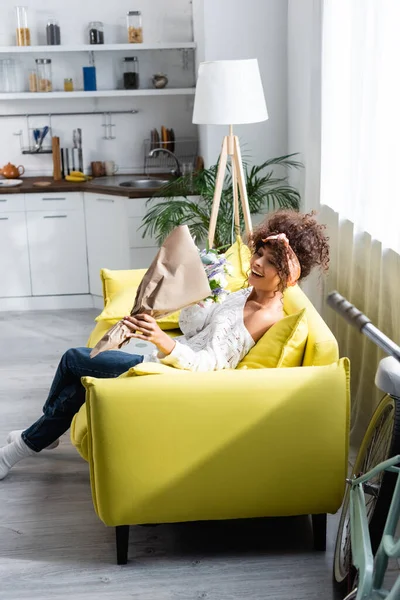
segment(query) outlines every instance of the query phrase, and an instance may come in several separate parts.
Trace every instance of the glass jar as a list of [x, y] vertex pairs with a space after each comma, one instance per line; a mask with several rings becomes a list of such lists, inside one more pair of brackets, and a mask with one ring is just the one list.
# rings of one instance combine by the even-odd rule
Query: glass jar
[[37, 79], [37, 88], [38, 92], [52, 92], [52, 68], [50, 59], [36, 59]]
[[64, 91], [68, 92], [72, 92], [74, 91], [74, 87], [73, 80], [72, 78], [65, 78], [64, 81]]
[[104, 44], [104, 24], [101, 22], [89, 22], [89, 44], [94, 45]]
[[17, 22], [16, 35], [16, 42], [17, 46], [31, 46], [31, 41], [30, 30], [28, 26], [28, 16], [27, 7], [17, 6], [16, 9], [16, 18]]
[[25, 85], [22, 64], [14, 59], [2, 59], [0, 62], [0, 92], [8, 93], [13, 92], [20, 92], [25, 91]]
[[29, 91], [32, 93], [34, 93], [38, 91], [37, 80], [37, 71], [35, 70], [30, 70], [29, 73]]
[[123, 63], [123, 68], [124, 70], [123, 75], [124, 89], [128, 90], [135, 89], [139, 89], [139, 76], [138, 59], [135, 55], [135, 57], [125, 57]]
[[143, 35], [142, 20], [141, 11], [129, 11], [127, 14], [128, 43], [143, 43]]
[[61, 36], [59, 22], [55, 19], [49, 19], [47, 23], [46, 29], [46, 33], [47, 45], [61, 45]]

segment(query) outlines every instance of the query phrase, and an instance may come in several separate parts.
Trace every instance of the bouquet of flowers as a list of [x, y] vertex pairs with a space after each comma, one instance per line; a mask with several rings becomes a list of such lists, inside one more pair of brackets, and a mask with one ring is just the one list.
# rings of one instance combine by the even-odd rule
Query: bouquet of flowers
[[199, 304], [203, 304], [211, 302], [215, 302], [222, 303], [226, 298], [229, 292], [226, 288], [228, 282], [226, 275], [233, 275], [233, 267], [226, 258], [225, 254], [221, 254], [215, 249], [205, 249], [200, 251], [200, 257], [206, 272], [212, 294]]

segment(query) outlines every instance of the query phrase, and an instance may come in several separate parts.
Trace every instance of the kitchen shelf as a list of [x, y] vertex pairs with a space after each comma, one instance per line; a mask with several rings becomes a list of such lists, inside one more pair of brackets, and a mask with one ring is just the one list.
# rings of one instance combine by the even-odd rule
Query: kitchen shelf
[[83, 91], [68, 92], [60, 91], [62, 92], [37, 93], [26, 92], [10, 93], [0, 93], [0, 100], [39, 100], [95, 98], [108, 97], [124, 97], [157, 96], [195, 95], [195, 88], [165, 88], [163, 89], [150, 89], [128, 90], [99, 90], [91, 92]]
[[110, 44], [94, 45], [84, 44], [80, 45], [50, 46], [46, 45], [36, 46], [4, 46], [0, 47], [0, 54], [36, 54], [82, 52], [97, 52], [132, 51], [153, 50], [196, 49], [196, 42], [171, 42], [147, 44], [145, 43], [139, 44]]

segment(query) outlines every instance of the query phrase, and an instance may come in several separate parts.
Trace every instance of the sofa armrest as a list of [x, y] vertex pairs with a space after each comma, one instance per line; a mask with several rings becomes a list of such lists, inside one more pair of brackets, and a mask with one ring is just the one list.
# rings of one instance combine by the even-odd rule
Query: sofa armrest
[[336, 511], [341, 505], [346, 474], [349, 421], [349, 366], [346, 358], [326, 367], [303, 367], [287, 369], [240, 370], [199, 373], [107, 379], [86, 378], [89, 457], [93, 500], [98, 516], [108, 525], [316, 513]]

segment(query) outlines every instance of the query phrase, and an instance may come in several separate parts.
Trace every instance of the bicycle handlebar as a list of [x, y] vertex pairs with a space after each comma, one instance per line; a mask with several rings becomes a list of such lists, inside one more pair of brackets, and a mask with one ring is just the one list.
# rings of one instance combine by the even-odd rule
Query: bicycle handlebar
[[341, 316], [351, 325], [357, 327], [357, 329], [383, 350], [387, 354], [392, 356], [400, 362], [400, 347], [372, 324], [369, 318], [336, 291], [332, 291], [327, 297], [327, 304]]

